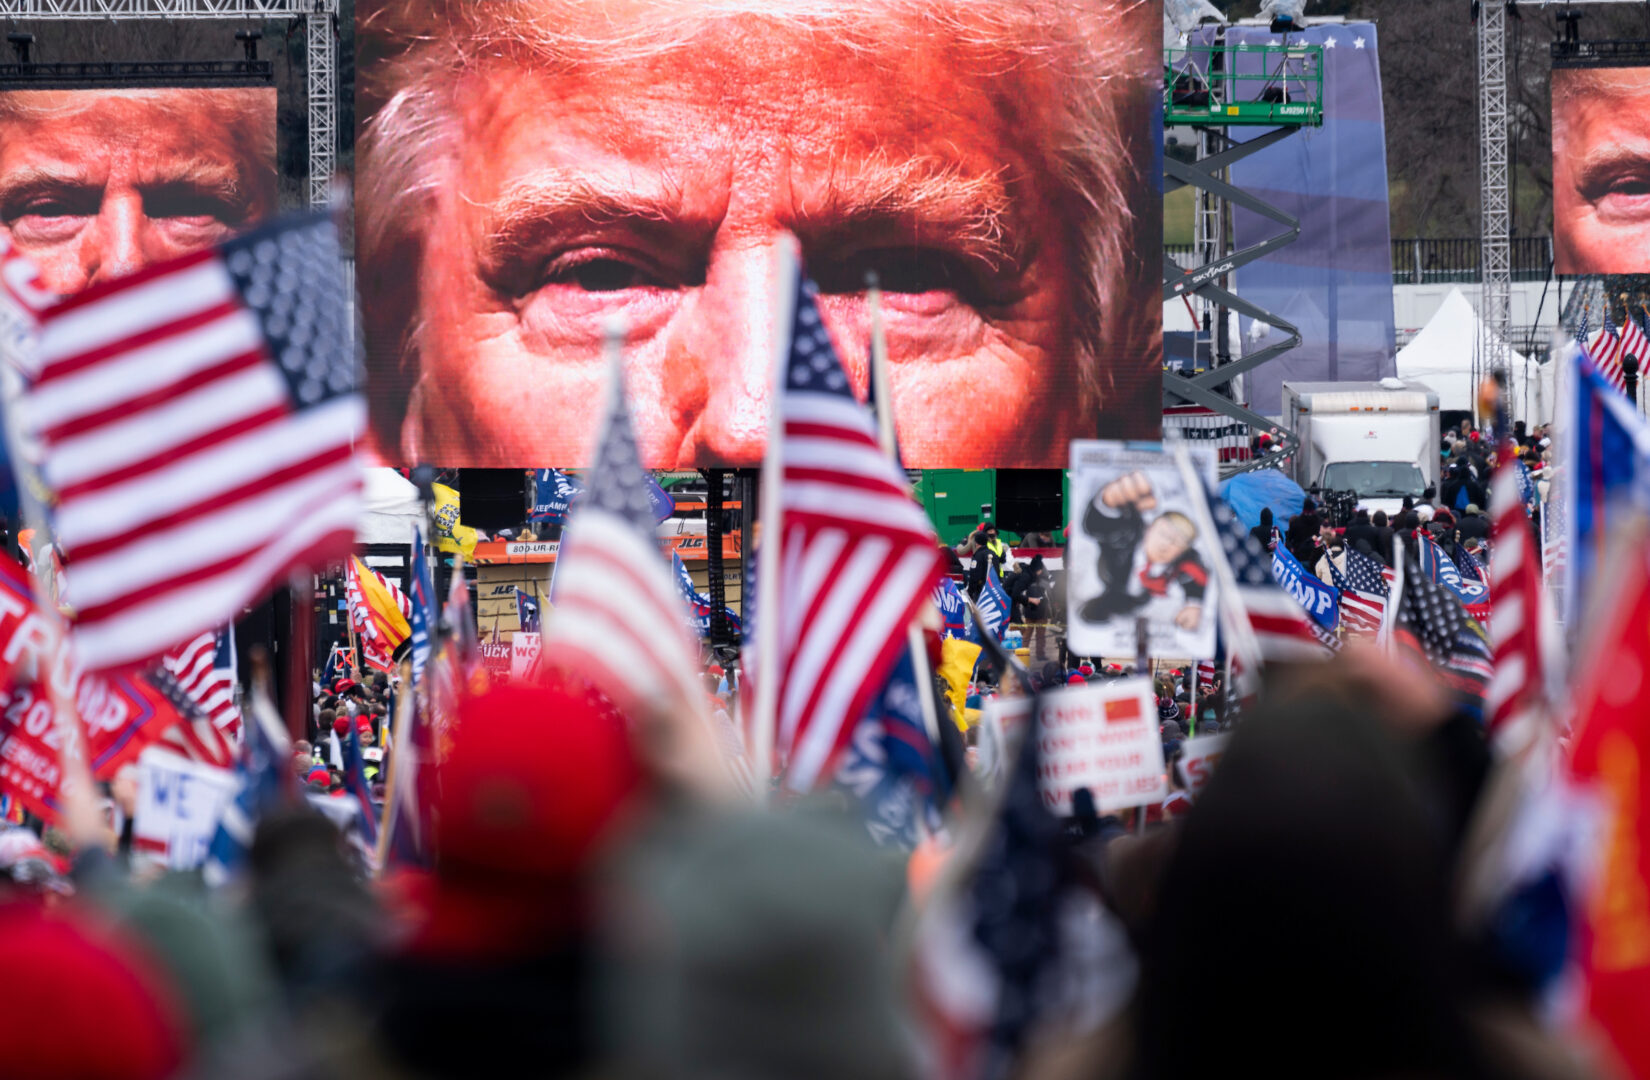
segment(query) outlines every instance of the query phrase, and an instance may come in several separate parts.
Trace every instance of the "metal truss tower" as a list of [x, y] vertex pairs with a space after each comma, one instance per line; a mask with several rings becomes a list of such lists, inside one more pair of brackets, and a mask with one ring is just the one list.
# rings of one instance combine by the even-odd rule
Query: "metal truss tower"
[[1510, 254], [1511, 211], [1509, 194], [1507, 70], [1506, 53], [1506, 6], [1496, 0], [1481, 5], [1477, 23], [1480, 143], [1482, 318], [1489, 332], [1475, 361], [1474, 381], [1486, 374], [1505, 369], [1509, 361], [1511, 281]]
[[0, 0], [0, 16], [12, 19], [42, 21], [101, 20], [228, 20], [302, 17], [306, 22], [308, 133], [309, 153], [308, 202], [311, 207], [324, 207], [328, 204], [337, 148], [337, 69], [336, 24], [339, 0]]

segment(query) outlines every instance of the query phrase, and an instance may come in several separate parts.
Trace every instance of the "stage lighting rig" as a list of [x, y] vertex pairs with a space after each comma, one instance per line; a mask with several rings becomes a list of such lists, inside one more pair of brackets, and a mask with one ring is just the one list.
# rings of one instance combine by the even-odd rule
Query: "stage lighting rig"
[[35, 34], [24, 32], [9, 32], [6, 38], [11, 45], [18, 63], [25, 65], [31, 63], [31, 48], [35, 38]]
[[246, 60], [250, 62], [258, 59], [257, 52], [258, 42], [263, 36], [263, 31], [256, 29], [239, 30], [235, 34], [235, 39], [242, 44]]

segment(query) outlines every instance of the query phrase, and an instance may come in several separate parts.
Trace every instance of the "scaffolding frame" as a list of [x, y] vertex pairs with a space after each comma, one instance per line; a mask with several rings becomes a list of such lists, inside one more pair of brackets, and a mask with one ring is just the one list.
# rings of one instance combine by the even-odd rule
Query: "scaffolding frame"
[[339, 0], [0, 0], [0, 15], [8, 19], [38, 21], [137, 20], [231, 20], [303, 18], [306, 25], [307, 109], [309, 154], [307, 191], [309, 207], [323, 208], [329, 205], [337, 148], [337, 101], [338, 87], [336, 29]]
[[[1272, 51], [1313, 61], [1318, 99], [1297, 115], [1274, 121], [1280, 125], [1244, 143], [1227, 136], [1220, 110], [1199, 120], [1187, 118], [1199, 131], [1199, 157], [1190, 163], [1164, 155], [1164, 195], [1189, 186], [1197, 189], [1196, 240], [1200, 265], [1184, 271], [1166, 257], [1163, 266], [1163, 300], [1195, 296], [1206, 313], [1215, 313], [1207, 340], [1202, 325], [1194, 326], [1194, 345], [1206, 339], [1210, 349], [1211, 367], [1191, 375], [1165, 369], [1163, 376], [1164, 404], [1170, 407], [1183, 403], [1201, 406], [1273, 437], [1285, 457], [1297, 451], [1299, 441], [1288, 430], [1240, 404], [1230, 389], [1234, 379], [1300, 345], [1302, 338], [1297, 327], [1284, 318], [1244, 299], [1229, 289], [1231, 273], [1294, 242], [1301, 233], [1297, 217], [1230, 183], [1228, 170], [1235, 163], [1272, 146], [1303, 128], [1322, 124], [1322, 51], [1320, 46], [1232, 46], [1230, 53]], [[1226, 354], [1228, 312], [1236, 312], [1281, 331], [1283, 338], [1233, 361]], [[1279, 232], [1247, 247], [1228, 252], [1231, 241], [1226, 221], [1232, 207], [1240, 207], [1278, 224]], [[1242, 472], [1276, 462], [1276, 454], [1242, 463], [1227, 472]], [[1175, 77], [1182, 74], [1166, 61], [1166, 93], [1175, 93]], [[1206, 76], [1211, 87], [1223, 77], [1211, 59]], [[1223, 34], [1211, 48], [1216, 53], [1226, 52]]]

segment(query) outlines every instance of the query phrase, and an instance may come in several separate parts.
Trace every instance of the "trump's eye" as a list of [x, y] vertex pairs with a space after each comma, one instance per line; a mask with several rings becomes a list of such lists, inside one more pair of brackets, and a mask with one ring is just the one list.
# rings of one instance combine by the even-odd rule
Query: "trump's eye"
[[862, 250], [844, 257], [810, 260], [807, 266], [821, 293], [851, 295], [865, 292], [868, 273], [874, 272], [891, 306], [919, 310], [956, 303], [978, 306], [983, 298], [982, 273], [964, 258], [941, 248], [906, 248]]
[[1593, 204], [1600, 218], [1605, 221], [1641, 221], [1650, 217], [1650, 162], [1619, 161], [1611, 163], [1610, 167], [1582, 173], [1581, 188], [1584, 197]]
[[641, 264], [640, 260], [613, 253], [594, 250], [559, 256], [545, 266], [542, 285], [570, 287], [589, 292], [615, 292], [632, 289], [670, 287], [661, 271]]
[[97, 213], [99, 201], [96, 194], [71, 189], [60, 193], [39, 193], [6, 202], [0, 209], [7, 226], [21, 243], [50, 243], [71, 238], [83, 228], [86, 220]]
[[148, 218], [168, 220], [184, 226], [207, 227], [217, 225], [239, 226], [247, 216], [247, 209], [237, 200], [213, 191], [204, 191], [180, 184], [161, 187], [145, 193], [144, 200], [144, 213]]

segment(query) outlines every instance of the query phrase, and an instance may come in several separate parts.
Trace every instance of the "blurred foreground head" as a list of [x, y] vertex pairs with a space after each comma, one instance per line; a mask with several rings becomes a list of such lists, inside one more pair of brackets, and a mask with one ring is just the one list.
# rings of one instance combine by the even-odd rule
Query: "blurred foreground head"
[[[1159, 888], [1160, 904], [1148, 929], [1142, 959], [1140, 1050], [1145, 1076], [1166, 1078], [1208, 1075], [1248, 1063], [1269, 1076], [1462, 1076], [1476, 1073], [1460, 1012], [1462, 985], [1450, 924], [1447, 837], [1390, 723], [1325, 684], [1261, 711], [1240, 730], [1184, 828]], [[1206, 1004], [1196, 1010], [1195, 1037], [1187, 1037], [1188, 1008], [1193, 1001]]]

